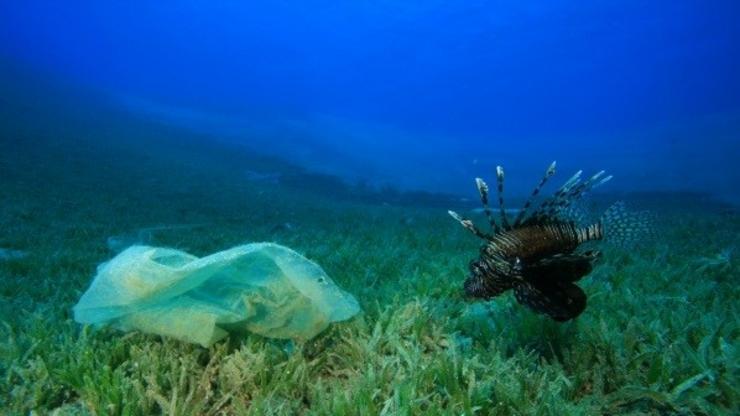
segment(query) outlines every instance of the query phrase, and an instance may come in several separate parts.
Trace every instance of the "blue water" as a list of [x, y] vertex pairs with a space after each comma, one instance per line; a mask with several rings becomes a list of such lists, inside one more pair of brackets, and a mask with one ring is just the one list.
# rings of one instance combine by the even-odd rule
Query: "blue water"
[[[491, 176], [496, 163], [506, 166], [512, 193], [526, 193], [552, 159], [565, 171], [605, 169], [615, 175], [610, 191], [702, 191], [733, 202], [740, 176], [735, 165], [740, 149], [740, 3], [736, 1], [538, 1], [534, 2], [504, 1], [327, 1], [217, 2], [207, 1], [47, 2], [29, 0], [0, 3], [0, 62], [17, 69], [3, 72], [3, 85], [15, 85], [19, 69], [52, 84], [72, 84], [65, 107], [75, 107], [75, 95], [99, 97], [129, 113], [206, 136], [216, 144], [237, 143], [316, 172], [337, 175], [348, 181], [410, 190], [470, 194], [473, 175]], [[12, 108], [19, 104], [6, 98], [1, 105]]]

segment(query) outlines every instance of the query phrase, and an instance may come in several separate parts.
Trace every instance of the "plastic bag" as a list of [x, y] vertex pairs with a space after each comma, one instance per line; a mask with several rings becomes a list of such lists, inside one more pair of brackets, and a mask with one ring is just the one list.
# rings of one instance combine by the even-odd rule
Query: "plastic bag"
[[123, 330], [138, 330], [208, 346], [234, 332], [248, 331], [267, 337], [300, 340], [310, 339], [328, 327], [330, 323], [349, 319], [361, 310], [355, 298], [338, 287], [319, 266], [286, 247], [269, 243], [255, 243], [236, 247], [200, 258], [178, 250], [145, 246], [132, 246], [108, 262], [101, 264], [91, 285], [74, 308], [75, 321], [86, 324], [108, 324]]

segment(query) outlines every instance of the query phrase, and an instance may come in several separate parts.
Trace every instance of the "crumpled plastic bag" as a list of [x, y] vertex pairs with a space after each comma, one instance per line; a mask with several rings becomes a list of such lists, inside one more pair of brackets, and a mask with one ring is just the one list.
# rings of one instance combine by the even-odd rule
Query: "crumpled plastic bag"
[[267, 337], [298, 340], [310, 339], [328, 327], [330, 323], [349, 319], [361, 310], [354, 297], [337, 286], [319, 266], [288, 248], [273, 243], [254, 243], [236, 247], [201, 258], [174, 249], [143, 246], [132, 246], [98, 268], [96, 277], [74, 308], [74, 318], [78, 323], [99, 325], [108, 324], [125, 331], [134, 330], [167, 336], [204, 346], [208, 346], [234, 332], [248, 331]]

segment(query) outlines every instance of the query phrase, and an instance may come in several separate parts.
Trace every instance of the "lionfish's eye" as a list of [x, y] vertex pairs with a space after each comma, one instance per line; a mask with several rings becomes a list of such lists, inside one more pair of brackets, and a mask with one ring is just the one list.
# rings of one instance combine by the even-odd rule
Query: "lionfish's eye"
[[520, 272], [522, 269], [522, 263], [519, 257], [516, 257], [511, 266], [513, 272]]

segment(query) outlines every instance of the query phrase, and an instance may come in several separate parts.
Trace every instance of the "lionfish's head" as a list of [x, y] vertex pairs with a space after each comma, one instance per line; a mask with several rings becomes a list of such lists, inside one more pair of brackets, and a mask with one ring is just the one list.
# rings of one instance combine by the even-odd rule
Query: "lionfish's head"
[[509, 261], [482, 257], [481, 259], [475, 260], [470, 263], [470, 274], [464, 283], [464, 290], [466, 295], [473, 298], [481, 298], [486, 299], [497, 296], [506, 291], [513, 288], [521, 280], [522, 264], [519, 257]]

